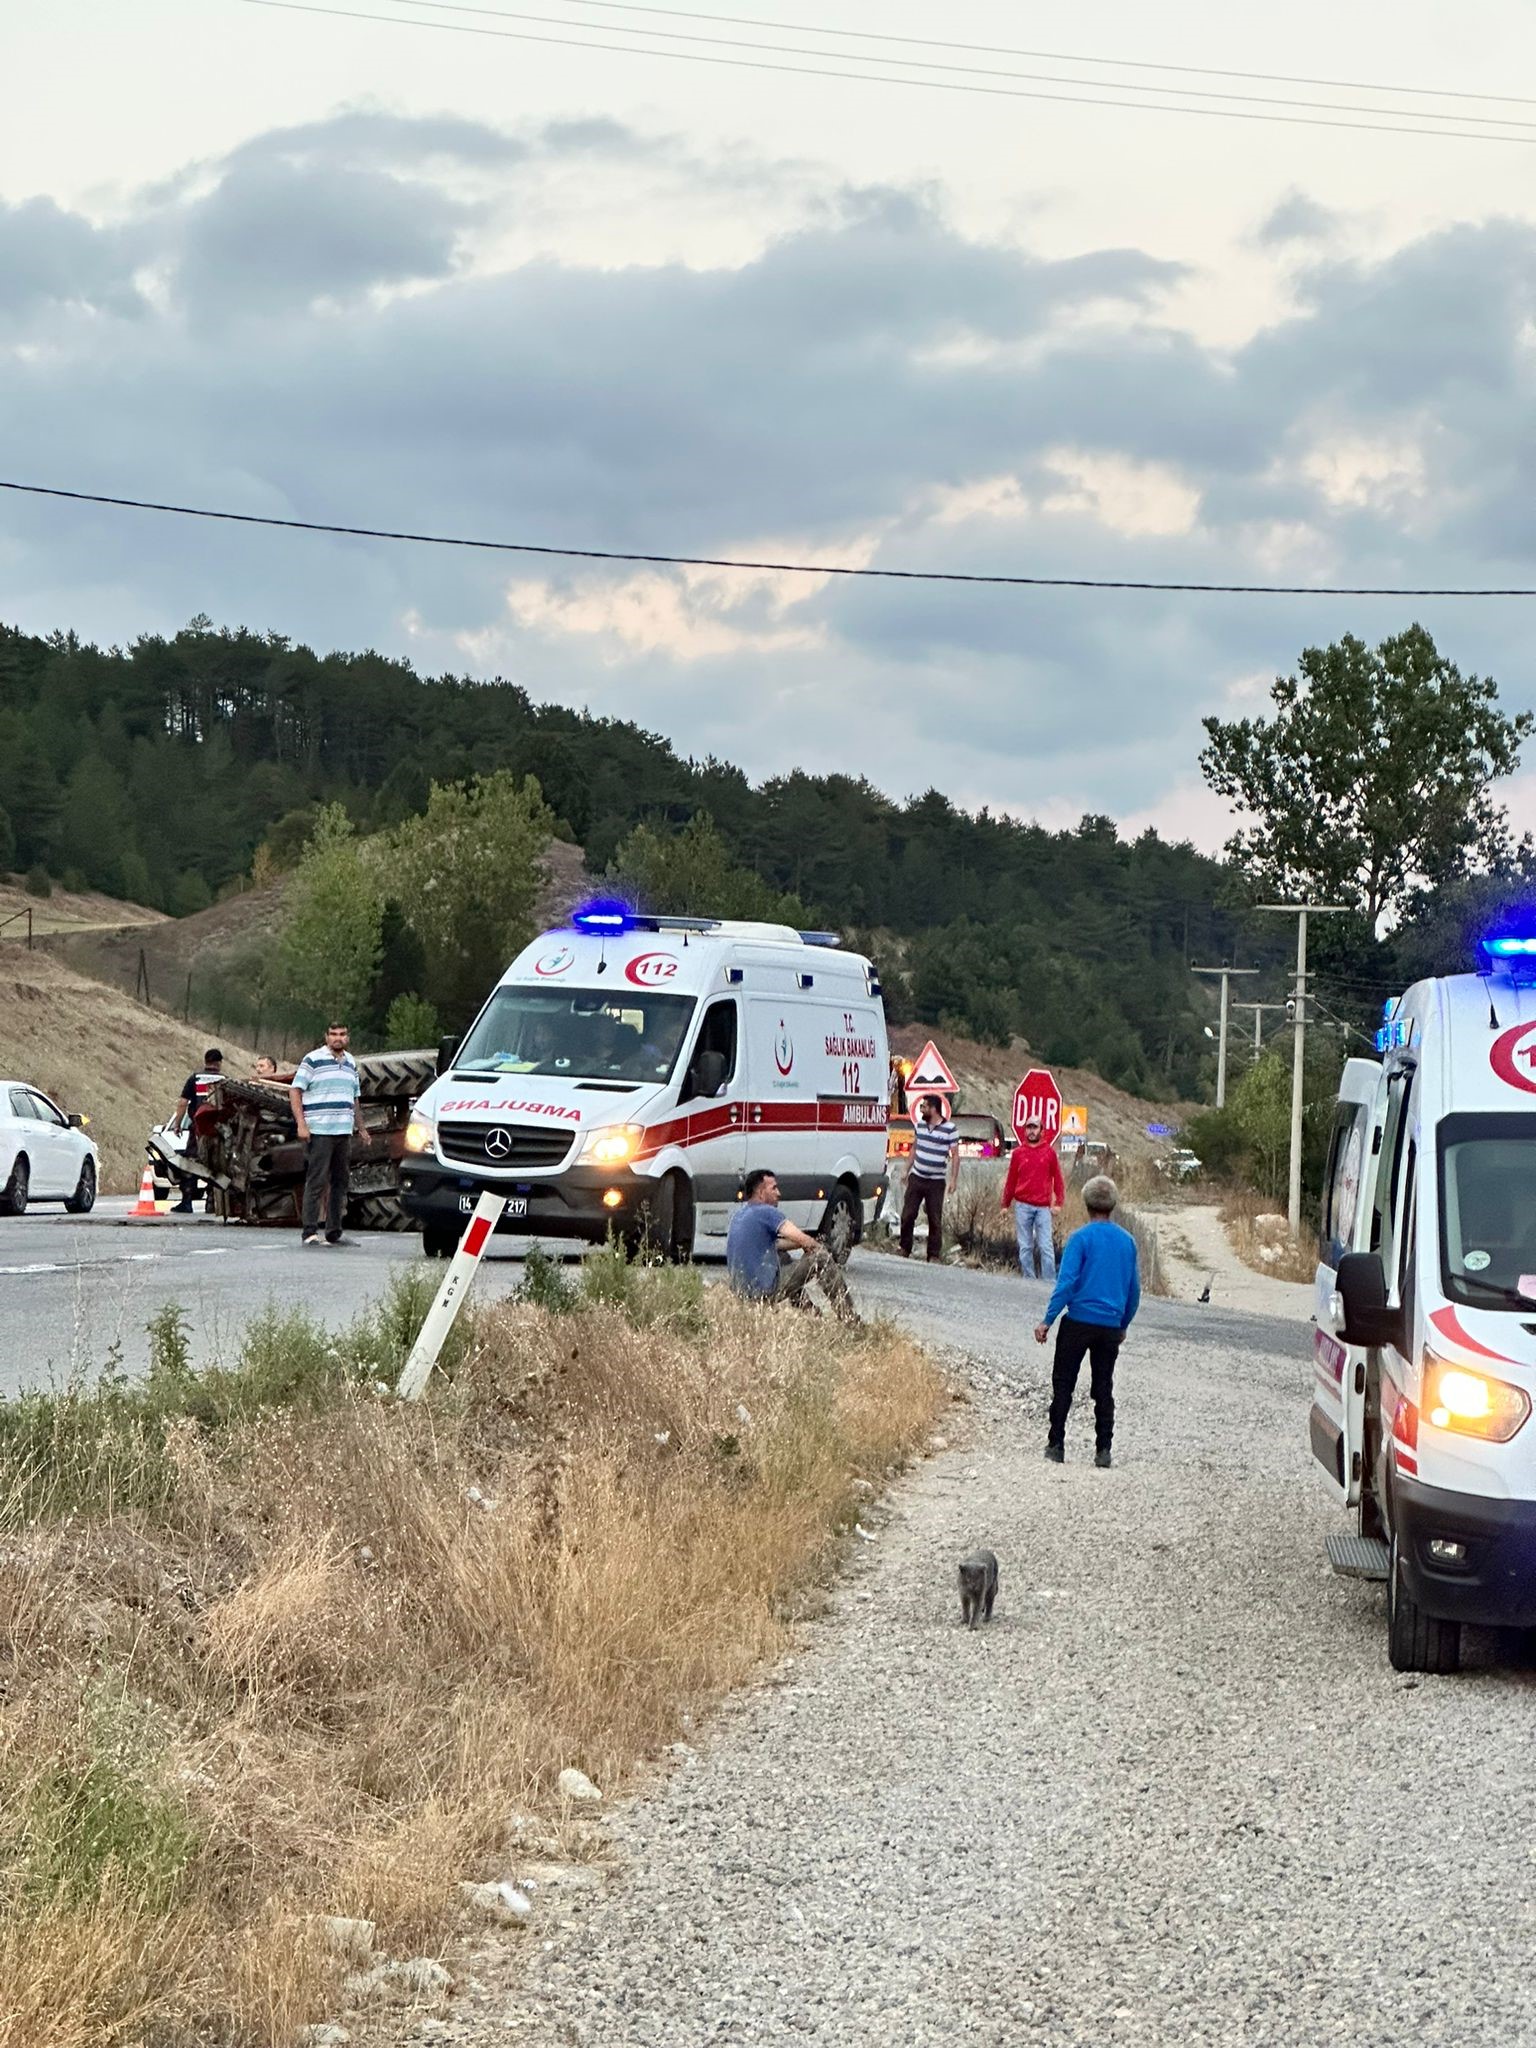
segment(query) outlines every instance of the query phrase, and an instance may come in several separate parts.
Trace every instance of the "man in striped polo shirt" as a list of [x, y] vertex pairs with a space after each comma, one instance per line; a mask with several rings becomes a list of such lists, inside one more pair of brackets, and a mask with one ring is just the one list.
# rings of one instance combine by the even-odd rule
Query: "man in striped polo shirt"
[[[342, 1230], [347, 1199], [351, 1142], [356, 1128], [359, 1079], [356, 1063], [348, 1051], [349, 1031], [345, 1024], [333, 1023], [327, 1026], [324, 1044], [307, 1054], [296, 1070], [289, 1096], [298, 1135], [306, 1144], [306, 1169], [302, 1208], [302, 1241], [305, 1246], [343, 1243]], [[323, 1237], [321, 1222], [322, 1206], [326, 1210]]]
[[920, 1208], [927, 1212], [927, 1261], [938, 1262], [942, 1259], [942, 1212], [946, 1190], [953, 1192], [958, 1170], [957, 1129], [941, 1098], [930, 1094], [922, 1099], [914, 1126], [913, 1150], [901, 1215], [899, 1243], [902, 1257], [911, 1257], [915, 1221]]

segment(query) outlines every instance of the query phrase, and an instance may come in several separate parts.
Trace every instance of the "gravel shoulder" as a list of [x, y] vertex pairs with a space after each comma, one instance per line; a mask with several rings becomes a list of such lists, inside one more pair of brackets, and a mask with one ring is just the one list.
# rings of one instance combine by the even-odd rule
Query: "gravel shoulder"
[[[953, 1409], [955, 1442], [897, 1488], [797, 1655], [729, 1708], [658, 1785], [611, 1816], [614, 1874], [594, 1892], [540, 1907], [533, 1930], [479, 1950], [469, 1990], [420, 2040], [611, 2044], [846, 2043], [874, 2025], [897, 2043], [1323, 2043], [1367, 2030], [1375, 2045], [1536, 2041], [1527, 1963], [1536, 1915], [1531, 1793], [1522, 1770], [1534, 1679], [1498, 1638], [1470, 1645], [1473, 1667], [1458, 1678], [1404, 1681], [1386, 1665], [1380, 1588], [1333, 1577], [1322, 1552], [1335, 1515], [1305, 1446], [1310, 1361], [1305, 1321], [1149, 1302], [1121, 1361], [1115, 1470], [1093, 1470], [1089, 1419], [1075, 1408], [1064, 1469], [1042, 1463], [1045, 1358], [1028, 1337], [1044, 1291], [1031, 1283], [858, 1255], [857, 1293], [945, 1348], [973, 1385], [972, 1405]], [[974, 1634], [959, 1629], [954, 1562], [984, 1541], [1002, 1560], [997, 1619]]]

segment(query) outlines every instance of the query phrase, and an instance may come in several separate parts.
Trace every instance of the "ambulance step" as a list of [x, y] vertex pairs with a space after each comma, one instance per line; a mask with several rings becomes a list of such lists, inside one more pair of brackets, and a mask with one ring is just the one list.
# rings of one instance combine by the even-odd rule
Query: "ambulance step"
[[1326, 1551], [1333, 1570], [1340, 1575], [1385, 1581], [1388, 1577], [1390, 1553], [1388, 1543], [1378, 1538], [1335, 1531], [1326, 1537]]

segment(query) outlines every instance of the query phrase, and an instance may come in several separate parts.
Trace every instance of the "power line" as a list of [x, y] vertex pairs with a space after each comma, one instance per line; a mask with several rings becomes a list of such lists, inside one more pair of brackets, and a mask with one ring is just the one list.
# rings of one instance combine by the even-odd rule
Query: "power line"
[[1099, 95], [1048, 92], [1021, 86], [991, 86], [957, 80], [886, 75], [814, 65], [789, 65], [758, 58], [732, 57], [695, 51], [653, 49], [517, 30], [418, 19], [320, 4], [320, 0], [238, 0], [238, 4], [390, 26], [603, 52], [760, 71], [939, 91], [1195, 117], [1225, 119], [1381, 134], [1393, 134], [1531, 146], [1536, 137], [1477, 130], [1421, 127], [1402, 122], [1335, 120], [1320, 115], [1253, 112], [1237, 108], [1165, 106], [1143, 100], [1109, 99]]
[[[1326, 89], [1392, 93], [1414, 97], [1461, 99], [1478, 103], [1536, 106], [1536, 98], [1406, 85], [1384, 85], [1373, 81], [1345, 80], [1133, 59], [963, 42], [952, 39], [917, 37], [863, 29], [829, 28], [822, 25], [716, 14], [667, 6], [645, 6], [637, 0], [570, 0], [568, 4], [613, 11], [842, 38], [1024, 58], [1039, 61], [1080, 63], [1106, 68], [1147, 70], [1189, 76], [1234, 78], [1244, 82], [1298, 85]], [[429, 4], [429, 0], [411, 0], [411, 4]]]
[[[924, 58], [892, 57], [868, 51], [830, 53], [867, 63], [1043, 84], [1096, 85], [1121, 93], [1235, 102], [1244, 105], [1276, 106], [1379, 116], [1395, 113], [1412, 114], [1418, 110], [1210, 90], [1189, 86], [1094, 80], [1049, 73], [1017, 72]], [[516, 8], [475, 4], [475, 0], [391, 0], [396, 4], [432, 14], [457, 14], [588, 30], [594, 25]], [[614, 24], [608, 32], [657, 40], [686, 41], [733, 49], [802, 56], [824, 54], [801, 46], [759, 42], [681, 31]], [[1425, 110], [1419, 118], [1531, 132], [1532, 120]], [[1518, 137], [1489, 138], [1536, 140], [1536, 133], [1527, 132]], [[713, 17], [689, 14], [686, 18], [707, 20]]]
[[1086, 589], [1160, 593], [1325, 597], [1536, 598], [1536, 587], [1454, 587], [1243, 584], [1007, 574], [690, 556], [652, 551], [596, 549], [438, 534], [246, 513], [0, 479], [0, 490], [79, 503], [293, 531], [554, 558], [674, 567], [692, 567], [843, 578], [1026, 588]]

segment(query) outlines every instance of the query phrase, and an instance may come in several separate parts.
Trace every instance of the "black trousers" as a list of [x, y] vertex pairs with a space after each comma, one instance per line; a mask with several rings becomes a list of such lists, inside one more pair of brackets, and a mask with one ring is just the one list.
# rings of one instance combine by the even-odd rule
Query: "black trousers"
[[302, 1234], [308, 1236], [322, 1230], [321, 1213], [325, 1210], [324, 1235], [333, 1240], [341, 1235], [347, 1202], [350, 1152], [352, 1133], [332, 1135], [312, 1134], [306, 1143], [306, 1165], [302, 1209]]
[[1059, 1324], [1054, 1360], [1049, 1425], [1049, 1442], [1062, 1444], [1067, 1420], [1084, 1355], [1089, 1357], [1097, 1450], [1111, 1449], [1114, 1421], [1113, 1374], [1124, 1330], [1063, 1318]]
[[927, 1179], [909, 1173], [901, 1212], [899, 1245], [903, 1256], [910, 1256], [913, 1246], [914, 1228], [919, 1209], [925, 1210], [927, 1221], [927, 1257], [930, 1263], [942, 1261], [942, 1213], [947, 1181], [943, 1178]]

